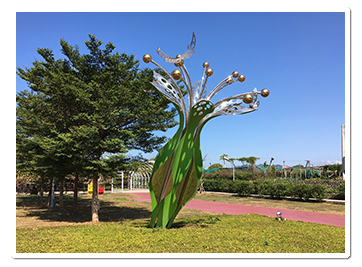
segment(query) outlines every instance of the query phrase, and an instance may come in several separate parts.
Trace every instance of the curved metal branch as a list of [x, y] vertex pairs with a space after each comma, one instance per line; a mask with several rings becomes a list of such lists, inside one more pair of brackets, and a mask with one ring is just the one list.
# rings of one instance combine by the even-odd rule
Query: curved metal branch
[[202, 89], [200, 93], [200, 96], [201, 98], [205, 90], [207, 81], [209, 76], [206, 75], [206, 78], [204, 82], [205, 73], [207, 68], [205, 67], [204, 69], [202, 78], [201, 83]]
[[[180, 67], [183, 73], [183, 76], [187, 76], [188, 82], [188, 83], [186, 82], [184, 78], [181, 77], [183, 81], [187, 87], [188, 92], [189, 104], [189, 110], [191, 110], [192, 106], [193, 90], [191, 80], [188, 72], [186, 68], [185, 64], [184, 64]], [[186, 123], [188, 124], [188, 119]]]
[[233, 83], [237, 81], [238, 80], [231, 80], [230, 82], [230, 80], [232, 76], [230, 74], [229, 76], [222, 80], [219, 84], [215, 86], [213, 90], [211, 91], [207, 97], [208, 101], [209, 100], [217, 93], [222, 89], [227, 86], [232, 84]]
[[[206, 71], [207, 67], [204, 67], [201, 81], [200, 86], [201, 88], [202, 86], [202, 89], [200, 93], [200, 96], [201, 98], [204, 92], [206, 83], [205, 76]], [[204, 83], [204, 79], [205, 81], [205, 86]]]
[[181, 57], [175, 58], [171, 57], [162, 52], [160, 48], [158, 47], [156, 50], [157, 53], [163, 58], [165, 62], [170, 63], [179, 63], [183, 60], [190, 58], [195, 52], [194, 49], [196, 45], [196, 37], [194, 31], [193, 34], [192, 39], [190, 45], [189, 44], [186, 51]]
[[189, 112], [187, 113], [185, 113], [185, 118], [186, 116], [185, 123], [185, 127], [186, 129], [189, 123], [189, 116], [192, 105], [192, 91], [188, 85], [186, 81], [182, 76], [181, 79], [186, 86], [187, 87], [189, 104]]

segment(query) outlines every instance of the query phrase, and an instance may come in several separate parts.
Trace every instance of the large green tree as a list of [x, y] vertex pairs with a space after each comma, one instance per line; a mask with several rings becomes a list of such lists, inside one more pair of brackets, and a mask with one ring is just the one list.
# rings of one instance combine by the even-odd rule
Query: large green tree
[[33, 140], [35, 131], [38, 135], [36, 144], [43, 150], [45, 157], [52, 156], [58, 171], [61, 163], [68, 165], [64, 168], [69, 174], [70, 170], [83, 175], [91, 174], [93, 178], [92, 217], [93, 222], [99, 221], [98, 212], [98, 196], [97, 191], [99, 173], [110, 170], [107, 162], [101, 158], [105, 153], [112, 154], [124, 153], [131, 149], [136, 149], [146, 152], [150, 152], [161, 147], [167, 137], [154, 135], [154, 131], [165, 131], [178, 123], [174, 120], [175, 110], [168, 107], [168, 101], [154, 91], [150, 83], [152, 79], [152, 71], [148, 69], [140, 69], [139, 64], [134, 55], [121, 54], [115, 51], [115, 46], [109, 42], [102, 49], [102, 42], [93, 35], [89, 35], [89, 39], [85, 43], [89, 53], [81, 54], [78, 46], [73, 46], [64, 40], [60, 39], [61, 51], [65, 58], [56, 60], [51, 49], [42, 49], [36, 50], [43, 59], [34, 61], [31, 68], [17, 68], [17, 74], [28, 83], [31, 92], [19, 92], [17, 101], [20, 108], [24, 108], [35, 116], [25, 124], [18, 114], [17, 121], [21, 138]]

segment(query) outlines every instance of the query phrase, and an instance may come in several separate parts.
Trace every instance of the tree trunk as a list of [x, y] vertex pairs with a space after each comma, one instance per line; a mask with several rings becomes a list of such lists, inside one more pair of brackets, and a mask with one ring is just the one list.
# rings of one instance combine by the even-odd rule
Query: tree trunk
[[59, 205], [60, 209], [64, 209], [63, 194], [64, 180], [61, 180], [60, 184], [60, 188], [59, 191], [60, 189], [59, 201]]
[[43, 205], [44, 203], [44, 182], [42, 182], [40, 186], [40, 205]]
[[74, 182], [74, 190], [73, 205], [73, 209], [75, 213], [78, 213], [78, 187], [79, 181], [78, 174], [76, 174]]
[[52, 181], [49, 188], [48, 199], [49, 206], [51, 206], [52, 192]]
[[93, 185], [92, 202], [92, 222], [95, 223], [99, 222], [98, 209], [98, 176], [96, 172], [93, 172]]

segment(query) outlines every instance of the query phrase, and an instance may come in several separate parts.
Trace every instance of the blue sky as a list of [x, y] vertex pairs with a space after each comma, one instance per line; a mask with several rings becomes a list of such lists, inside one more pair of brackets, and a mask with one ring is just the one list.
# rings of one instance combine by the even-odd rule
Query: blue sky
[[[254, 156], [259, 157], [257, 164], [261, 164], [273, 157], [275, 164], [297, 165], [309, 160], [315, 165], [341, 162], [341, 125], [345, 123], [345, 12], [280, 13], [276, 12], [262, 13], [197, 13], [58, 13], [16, 13], [16, 66], [30, 67], [35, 58], [40, 59], [36, 52], [36, 48], [51, 48], [57, 58], [61, 57], [59, 39], [64, 39], [73, 45], [78, 44], [82, 53], [87, 53], [84, 43], [88, 38], [88, 34], [93, 34], [105, 43], [112, 42], [119, 53], [135, 54], [142, 68], [155, 66], [143, 63], [141, 59], [145, 53], [150, 53], [155, 61], [171, 72], [174, 68], [173, 64], [166, 63], [157, 55], [155, 48], [159, 47], [167, 54], [173, 56], [184, 53], [191, 40], [192, 32], [196, 33], [196, 43], [195, 54], [185, 62], [193, 83], [201, 79], [203, 62], [207, 60], [214, 71], [207, 84], [209, 91], [223, 79], [235, 70], [246, 76], [245, 83], [236, 83], [225, 88], [215, 96], [215, 100], [245, 92], [252, 91], [255, 87], [259, 90], [267, 87], [270, 91], [270, 97], [260, 99], [259, 110], [250, 114], [218, 117], [207, 123], [201, 135], [201, 150], [206, 159], [205, 168], [211, 163], [222, 163], [219, 158], [222, 153], [234, 158]], [[27, 89], [26, 83], [16, 77], [16, 92]], [[171, 138], [175, 130], [171, 129], [165, 134]], [[144, 156], [150, 158], [157, 154], [153, 153]], [[137, 151], [131, 153], [137, 155]]]

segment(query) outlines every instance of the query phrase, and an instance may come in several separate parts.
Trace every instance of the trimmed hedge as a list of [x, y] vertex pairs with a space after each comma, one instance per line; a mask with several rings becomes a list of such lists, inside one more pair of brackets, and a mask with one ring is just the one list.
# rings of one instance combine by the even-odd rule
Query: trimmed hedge
[[341, 183], [343, 184], [340, 184], [336, 190], [336, 194], [332, 197], [335, 199], [343, 199], [344, 201], [345, 197], [345, 183]]
[[237, 192], [239, 196], [250, 196], [250, 194], [252, 194], [254, 190], [254, 184], [247, 181], [238, 181], [236, 184], [235, 189], [236, 187], [236, 192]]
[[294, 197], [308, 201], [311, 198], [315, 198], [319, 201], [321, 201], [324, 197], [325, 199], [326, 191], [326, 187], [320, 184], [310, 185], [312, 184], [290, 184], [290, 190], [289, 195], [293, 197]]
[[[256, 180], [252, 182], [240, 180], [233, 181], [221, 179], [203, 179], [204, 190], [208, 191], [225, 192], [236, 193], [240, 196], [249, 196], [252, 194], [257, 194], [261, 196], [268, 195], [272, 198], [280, 199], [286, 197], [292, 197], [307, 201], [313, 197], [319, 201], [327, 197], [327, 187], [322, 184], [291, 183], [285, 182], [275, 182], [268, 180]], [[337, 195], [339, 199], [344, 199], [344, 184], [341, 184], [338, 188]]]
[[301, 184], [299, 183], [306, 184], [312, 184], [310, 185], [320, 184], [324, 185], [327, 189], [333, 189], [337, 190], [338, 187], [342, 185], [344, 185], [344, 181], [340, 180], [332, 180], [314, 179], [308, 179], [304, 180], [296, 179], [278, 179], [274, 181], [277, 183], [283, 183], [287, 181], [288, 183], [292, 183]]

